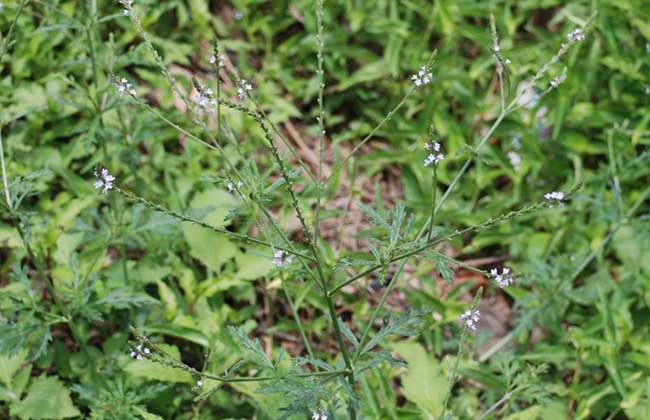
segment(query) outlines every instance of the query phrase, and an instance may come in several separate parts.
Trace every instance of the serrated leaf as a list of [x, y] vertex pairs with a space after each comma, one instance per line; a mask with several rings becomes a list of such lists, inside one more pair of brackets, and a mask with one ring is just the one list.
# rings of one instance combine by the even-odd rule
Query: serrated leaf
[[249, 351], [259, 365], [273, 369], [274, 367], [273, 363], [264, 351], [259, 340], [260, 339], [251, 340], [242, 328], [232, 326], [228, 326], [228, 330], [230, 334], [240, 347]]
[[[144, 359], [145, 360], [131, 360], [124, 368], [125, 371], [136, 377], [144, 378], [150, 380], [156, 380], [165, 382], [188, 383], [194, 383], [194, 379], [189, 372]], [[159, 346], [177, 360], [180, 360], [180, 353], [176, 346], [161, 344]]]
[[443, 403], [447, 390], [448, 382], [442, 368], [434, 355], [428, 354], [420, 344], [413, 342], [401, 342], [393, 345], [393, 349], [399, 353], [408, 364], [408, 371], [401, 377], [402, 385], [402, 391], [405, 397], [410, 401], [414, 403], [425, 413], [435, 418], [442, 413]]
[[359, 342], [352, 331], [350, 329], [346, 323], [339, 317], [338, 320], [339, 325], [342, 333], [351, 344], [356, 348], [359, 346]]
[[34, 380], [30, 386], [26, 397], [22, 400], [10, 405], [10, 409], [11, 415], [16, 416], [22, 419], [57, 419], [73, 417], [77, 416], [81, 414], [77, 408], [73, 405], [69, 392], [58, 378], [54, 376], [49, 376], [42, 375]]
[[443, 258], [437, 258], [436, 263], [436, 269], [448, 285], [451, 285], [453, 282], [454, 272], [449, 266]]

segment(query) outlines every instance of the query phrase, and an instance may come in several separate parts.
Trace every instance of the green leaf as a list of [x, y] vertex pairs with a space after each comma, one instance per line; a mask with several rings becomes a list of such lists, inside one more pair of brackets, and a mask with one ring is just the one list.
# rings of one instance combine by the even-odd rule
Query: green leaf
[[27, 356], [27, 350], [23, 350], [12, 356], [4, 355], [0, 355], [0, 380], [7, 388], [11, 389], [12, 378], [19, 369], [22, 364], [25, 360]]
[[233, 338], [241, 348], [246, 350], [253, 356], [255, 361], [260, 365], [273, 369], [274, 367], [273, 363], [264, 351], [258, 338], [251, 340], [243, 329], [232, 326], [228, 326], [228, 331]]
[[447, 379], [439, 363], [433, 355], [428, 354], [420, 344], [413, 342], [401, 342], [393, 345], [393, 349], [400, 354], [403, 359], [408, 363], [408, 369], [402, 378], [402, 391], [405, 397], [410, 401], [414, 403], [424, 412], [431, 416], [439, 416], [443, 408], [443, 403], [447, 389]]
[[[186, 240], [190, 247], [190, 254], [201, 262], [212, 271], [220, 272], [223, 264], [237, 254], [237, 247], [228, 240], [225, 236], [196, 225], [185, 223], [182, 229]], [[222, 190], [214, 189], [200, 192], [192, 199], [190, 208], [203, 214], [202, 220], [212, 225], [220, 227], [224, 225], [224, 219], [230, 210], [235, 207], [236, 203], [232, 195]]]
[[206, 267], [215, 272], [220, 272], [223, 264], [237, 254], [237, 247], [233, 244], [224, 236], [206, 229], [199, 226], [186, 224], [183, 228], [183, 232], [187, 242], [190, 246], [190, 254], [195, 258], [202, 262]]
[[[131, 360], [124, 368], [124, 370], [137, 377], [165, 382], [190, 383], [194, 383], [192, 376], [189, 372], [168, 366], [145, 359], [146, 360]], [[160, 348], [171, 354], [176, 360], [180, 360], [180, 353], [176, 346], [160, 344]]]
[[144, 330], [149, 334], [163, 334], [184, 339], [191, 342], [198, 344], [204, 347], [209, 347], [209, 341], [207, 337], [199, 331], [184, 326], [169, 324], [161, 324], [159, 325], [149, 325], [144, 327]]
[[42, 419], [57, 419], [73, 417], [77, 416], [81, 414], [77, 408], [73, 405], [69, 392], [61, 381], [56, 377], [42, 375], [34, 380], [30, 386], [27, 396], [23, 400], [13, 404], [10, 407], [11, 415], [20, 417], [22, 419], [29, 419], [33, 418]]
[[237, 278], [244, 280], [255, 280], [265, 276], [274, 268], [274, 266], [271, 258], [265, 258], [250, 252], [244, 253], [238, 252], [235, 257], [238, 269], [236, 274]]
[[504, 420], [529, 420], [538, 418], [541, 414], [543, 410], [541, 406], [537, 405], [528, 408], [519, 412], [512, 414], [504, 418]]

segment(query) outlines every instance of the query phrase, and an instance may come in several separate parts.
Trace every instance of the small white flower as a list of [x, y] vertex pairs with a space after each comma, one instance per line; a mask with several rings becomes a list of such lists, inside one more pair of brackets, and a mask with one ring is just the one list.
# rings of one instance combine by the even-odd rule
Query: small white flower
[[108, 191], [113, 188], [113, 182], [116, 178], [110, 174], [106, 168], [103, 168], [99, 173], [95, 170], [95, 175], [97, 179], [94, 184], [94, 189], [102, 189], [102, 194], [107, 194]]
[[513, 151], [508, 151], [507, 156], [511, 164], [515, 170], [518, 170], [520, 166], [522, 159], [520, 155], [517, 152]]
[[429, 166], [432, 164], [436, 164], [442, 160], [444, 159], [444, 154], [440, 153], [436, 154], [432, 153], [425, 158], [424, 163], [424, 167]]
[[571, 43], [577, 42], [579, 41], [583, 41], [585, 38], [583, 31], [581, 28], [576, 28], [576, 29], [570, 32], [567, 36], [568, 41]]
[[253, 88], [251, 84], [245, 79], [241, 79], [239, 82], [237, 91], [238, 97], [239, 99], [243, 101], [247, 96], [247, 92], [251, 90]]
[[217, 105], [217, 100], [213, 97], [214, 91], [210, 88], [205, 88], [199, 85], [198, 89], [198, 95], [197, 102], [201, 108], [207, 108], [212, 105]]
[[498, 51], [499, 53], [501, 49], [499, 45], [497, 44], [495, 44], [493, 48], [494, 48], [494, 51], [498, 53]]
[[133, 84], [129, 82], [126, 78], [121, 78], [120, 80], [116, 82], [116, 86], [118, 91], [119, 96], [122, 97], [127, 93], [133, 96], [137, 95], [136, 94], [136, 90], [134, 88]]
[[202, 381], [204, 380], [199, 379], [196, 384], [199, 388], [203, 387], [204, 382]]
[[151, 354], [150, 350], [146, 347], [145, 347], [141, 344], [140, 344], [130, 351], [130, 357], [136, 360], [143, 360], [143, 359]]
[[646, 84], [645, 86], [644, 84], [644, 92], [646, 95], [650, 95], [650, 85]]
[[556, 77], [551, 80], [550, 84], [552, 88], [556, 88], [566, 80], [567, 75], [567, 71], [566, 67], [564, 67], [561, 73]]
[[562, 192], [551, 192], [546, 194], [545, 193], [544, 198], [551, 203], [550, 208], [554, 207], [554, 205], [558, 205], [560, 206], [562, 205], [562, 201], [566, 198], [565, 194]]
[[220, 54], [216, 57], [213, 53], [209, 58], [209, 63], [212, 64], [218, 64], [218, 67], [221, 68], [225, 66], [225, 56], [224, 54]]
[[313, 420], [328, 420], [328, 417], [325, 412], [321, 409], [314, 410], [311, 418]]
[[461, 321], [464, 321], [465, 327], [473, 331], [477, 330], [478, 323], [480, 319], [480, 313], [478, 309], [467, 309], [461, 316]]
[[[232, 193], [235, 189], [235, 185], [231, 182], [230, 182], [226, 184], [228, 191]], [[239, 181], [236, 185], [237, 189], [239, 189], [243, 187], [243, 182]]]
[[535, 107], [539, 103], [540, 96], [535, 90], [532, 84], [528, 83], [522, 81], [517, 88], [517, 104], [526, 108], [531, 109]]
[[429, 84], [432, 80], [432, 74], [426, 65], [422, 65], [416, 74], [412, 75], [411, 79], [417, 87]]
[[293, 257], [289, 255], [286, 251], [282, 250], [278, 250], [274, 252], [273, 262], [276, 267], [286, 268], [292, 261]]
[[124, 14], [122, 15], [129, 16], [133, 5], [133, 0], [119, 0], [119, 2], [124, 8], [123, 13]]
[[504, 288], [508, 286], [514, 282], [514, 279], [508, 267], [504, 267], [499, 275], [498, 269], [494, 268], [490, 271], [490, 275], [496, 280], [500, 288]]
[[440, 143], [436, 142], [428, 143], [429, 142], [425, 143], [424, 147], [426, 150], [439, 152], [441, 147]]
[[218, 57], [218, 66], [219, 68], [223, 68], [225, 65], [225, 56], [224, 54], [220, 54]]
[[237, 10], [236, 12], [235, 10], [235, 14], [234, 16], [236, 20], [241, 20], [243, 17], [243, 13], [241, 11]]
[[506, 58], [504, 62], [507, 66], [508, 65], [511, 64], [511, 60], [507, 58]]
[[549, 192], [551, 193], [547, 193], [544, 195], [545, 199], [549, 200], [555, 200], [560, 201], [564, 200], [565, 196], [566, 195], [562, 192]]
[[551, 80], [550, 84], [553, 88], [557, 88], [563, 81], [564, 80], [559, 77], [556, 77]]

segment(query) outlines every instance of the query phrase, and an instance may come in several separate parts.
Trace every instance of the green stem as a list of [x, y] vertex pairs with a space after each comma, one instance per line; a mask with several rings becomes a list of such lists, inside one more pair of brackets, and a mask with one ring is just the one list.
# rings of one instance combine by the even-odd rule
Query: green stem
[[483, 420], [503, 404], [509, 400], [512, 396], [514, 392], [513, 391], [509, 391], [501, 398], [480, 416], [475, 420]]
[[325, 86], [324, 82], [323, 61], [323, 0], [317, 0], [317, 23], [318, 27], [317, 42], [317, 52], [318, 70], [317, 70], [319, 81], [318, 100], [319, 153], [318, 170], [317, 197], [316, 204], [314, 230], [313, 234], [315, 247], [318, 247], [318, 243], [320, 234], [320, 222], [321, 202], [324, 186], [322, 181], [323, 173], [323, 162], [324, 140], [325, 133], [324, 120], [323, 93]]
[[[347, 368], [347, 373], [348, 381], [352, 390], [354, 390], [355, 384], [355, 376], [352, 362], [348, 351], [344, 343], [343, 336], [338, 321], [338, 317], [330, 294], [326, 292], [325, 297], [327, 302], [329, 314], [335, 330], [335, 336], [341, 350], [344, 362]], [[352, 405], [350, 405], [349, 410], [351, 419], [356, 419], [356, 411]]]
[[[451, 396], [457, 373], [460, 360], [463, 354], [463, 348], [466, 340], [470, 333], [467, 325], [464, 325], [462, 330], [461, 339], [458, 348], [453, 367], [450, 370], [448, 378], [448, 385], [447, 390], [443, 404], [442, 411], [439, 417], [439, 420], [443, 420], [446, 412], [448, 403]], [[476, 310], [479, 301], [482, 295], [484, 289], [480, 288], [474, 297], [470, 309], [471, 311]]]
[[127, 200], [141, 203], [155, 210], [180, 220], [194, 224], [224, 235], [236, 240], [246, 243], [252, 243], [275, 249], [279, 249], [301, 258], [305, 258], [314, 261], [313, 257], [296, 251], [290, 248], [278, 246], [265, 241], [254, 238], [244, 234], [235, 233], [223, 228], [218, 227], [180, 213], [173, 211], [134, 194], [116, 187], [114, 190], [123, 195]]
[[282, 278], [282, 285], [283, 291], [289, 304], [290, 309], [295, 322], [297, 326], [302, 339], [306, 350], [310, 357], [310, 358], [315, 359], [315, 357], [309, 341], [307, 337], [305, 332], [294, 302], [286, 286], [285, 278]]
[[2, 128], [0, 125], [0, 169], [2, 173], [3, 188], [7, 205], [10, 210], [13, 208], [11, 197], [9, 189], [9, 185], [7, 177], [4, 155], [3, 143], [2, 134]]
[[438, 164], [434, 163], [433, 172], [432, 188], [433, 188], [432, 198], [431, 213], [429, 219], [431, 221], [429, 224], [429, 229], [427, 237], [427, 242], [431, 241], [433, 231], [434, 221], [436, 210], [436, 206], [437, 184], [437, 165]]
[[[533, 212], [545, 206], [546, 202], [539, 203], [527, 206], [519, 210], [510, 212], [488, 220], [480, 224], [471, 226], [464, 229], [457, 230], [450, 234], [443, 237], [433, 239], [414, 249], [391, 258], [387, 263], [391, 263], [406, 259], [436, 245], [465, 234], [484, 229], [492, 225], [500, 223], [514, 218], [519, 216]], [[383, 267], [383, 264], [376, 264], [356, 275], [340, 283], [329, 292], [334, 293], [357, 280], [366, 276]]]
[[[620, 221], [611, 228], [608, 233], [599, 244], [581, 263], [571, 275], [567, 281], [574, 281], [589, 265], [593, 260], [604, 248], [615, 234], [626, 222], [626, 220], [632, 217], [643, 203], [650, 195], [650, 186], [644, 190], [636, 201], [626, 214], [624, 219]], [[546, 306], [536, 308], [527, 312], [522, 320], [514, 330], [510, 332], [480, 356], [479, 361], [484, 362], [510, 342], [514, 336], [520, 332], [526, 325], [528, 320], [532, 318]]]
[[350, 158], [368, 141], [369, 141], [382, 126], [393, 117], [393, 116], [403, 105], [415, 89], [415, 87], [411, 87], [396, 106], [365, 136], [352, 150], [348, 155], [333, 168], [332, 172], [329, 176], [325, 181], [326, 184], [330, 182], [330, 181], [335, 175]]
[[30, 0], [23, 0], [20, 4], [12, 22], [7, 33], [3, 38], [2, 43], [0, 46], [0, 59], [2, 59], [6, 51], [13, 34], [14, 29], [16, 25], [18, 19], [24, 7], [28, 2]]
[[[353, 363], [355, 363], [361, 355], [367, 338], [384, 304], [388, 294], [383, 294], [380, 301], [373, 312], [370, 319], [363, 330], [359, 345], [353, 356]], [[384, 285], [387, 274], [388, 267], [386, 267], [382, 270], [380, 278], [380, 284]], [[395, 278], [391, 279], [391, 284], [395, 283]], [[389, 284], [387, 287], [391, 287]]]

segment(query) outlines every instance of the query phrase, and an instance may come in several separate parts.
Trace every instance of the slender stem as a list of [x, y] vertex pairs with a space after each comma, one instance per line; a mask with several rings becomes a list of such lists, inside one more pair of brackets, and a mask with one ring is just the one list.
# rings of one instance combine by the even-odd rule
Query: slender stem
[[325, 181], [325, 183], [329, 183], [329, 182], [349, 159], [368, 141], [369, 141], [382, 126], [393, 117], [393, 116], [402, 106], [415, 89], [416, 88], [412, 86], [403, 97], [399, 103], [369, 132], [363, 140], [356, 145], [349, 154], [334, 167], [331, 174], [329, 176]]
[[[447, 391], [443, 403], [442, 411], [439, 417], [439, 420], [443, 420], [447, 410], [447, 406], [452, 393], [453, 387], [456, 381], [456, 376], [460, 360], [463, 354], [464, 344], [470, 333], [469, 327], [464, 324], [460, 341], [455, 359], [454, 365], [449, 371]], [[470, 308], [470, 312], [476, 310], [479, 301], [483, 293], [483, 288], [481, 287], [474, 297]]]
[[95, 362], [90, 353], [87, 343], [83, 340], [79, 331], [76, 325], [73, 321], [72, 316], [57, 293], [53, 283], [46, 273], [42, 263], [33, 250], [22, 227], [20, 220], [16, 216], [15, 220], [18, 233], [22, 241], [28, 256], [36, 268], [38, 274], [49, 293], [56, 307], [65, 319], [74, 339], [81, 348], [85, 355], [88, 363], [91, 368], [90, 370], [93, 377], [96, 375]]
[[455, 382], [456, 374], [460, 360], [462, 356], [463, 347], [468, 335], [467, 328], [465, 328], [461, 337], [454, 363], [454, 366], [450, 369], [448, 377], [448, 385], [444, 400], [443, 405], [442, 411], [439, 417], [439, 420], [442, 420], [447, 410], [447, 406], [452, 393], [453, 386]]
[[[385, 299], [387, 298], [388, 294], [383, 294], [382, 299], [376, 307], [372, 314], [370, 319], [363, 330], [359, 345], [353, 357], [353, 363], [355, 363], [361, 355], [363, 351], [367, 337], [374, 324], [374, 323], [383, 307]], [[382, 270], [380, 280], [381, 284], [384, 284], [387, 275], [388, 267], [386, 267]], [[391, 284], [395, 283], [395, 278], [391, 279]]]
[[16, 13], [7, 33], [3, 38], [2, 43], [0, 46], [0, 59], [3, 57], [11, 40], [13, 33], [15, 27], [18, 19], [24, 7], [28, 2], [30, 0], [23, 0], [20, 4]]
[[[347, 375], [350, 386], [354, 391], [355, 381], [355, 376], [352, 362], [348, 351], [344, 343], [343, 336], [338, 321], [338, 317], [331, 297], [329, 293], [326, 293], [326, 298], [329, 314], [335, 330], [335, 336], [341, 350], [344, 361], [347, 368]], [[352, 405], [350, 405], [349, 410], [351, 419], [356, 419], [356, 411]]]
[[318, 180], [311, 170], [300, 156], [295, 149], [287, 139], [267, 115], [263, 109], [255, 99], [251, 95], [247, 93], [248, 97], [255, 107], [257, 113], [263, 118], [259, 121], [261, 125], [262, 119], [267, 122], [278, 136], [282, 142], [287, 148], [291, 154], [298, 162], [308, 176], [314, 183]]
[[514, 392], [510, 391], [505, 394], [495, 403], [487, 410], [482, 414], [475, 420], [482, 420], [484, 419], [498, 408], [507, 401], [511, 398]]
[[318, 30], [317, 37], [317, 54], [318, 68], [317, 73], [319, 81], [318, 98], [318, 108], [319, 146], [318, 175], [317, 196], [315, 213], [314, 232], [313, 234], [315, 247], [318, 247], [318, 243], [320, 234], [320, 223], [321, 201], [324, 187], [322, 178], [323, 176], [323, 162], [324, 140], [325, 133], [324, 120], [323, 94], [325, 86], [324, 82], [323, 61], [323, 51], [324, 47], [323, 38], [323, 0], [318, 0], [316, 13]]
[[9, 189], [9, 185], [7, 177], [4, 155], [3, 143], [2, 134], [2, 128], [0, 125], [0, 167], [2, 174], [3, 188], [7, 205], [10, 210], [13, 208], [11, 197]]
[[[276, 380], [281, 379], [304, 378], [349, 374], [349, 370], [328, 370], [313, 372], [269, 376], [247, 377], [231, 377], [207, 373], [196, 369], [178, 360], [165, 350], [153, 343], [145, 336], [141, 334], [133, 328], [132, 329], [137, 336], [157, 353], [164, 356], [163, 360], [170, 362], [173, 367], [187, 371], [194, 375], [204, 378], [210, 379], [226, 383], [245, 382], [255, 382]], [[156, 362], [155, 358], [151, 361]]]
[[215, 150], [219, 149], [215, 146], [205, 141], [181, 127], [167, 118], [150, 105], [139, 98], [135, 97], [136, 101], [142, 105], [150, 112], [155, 116], [184, 135], [210, 149]]
[[[488, 227], [514, 218], [526, 214], [531, 213], [545, 206], [544, 202], [539, 203], [527, 206], [519, 210], [503, 214], [495, 218], [486, 221], [480, 224], [471, 226], [464, 229], [457, 230], [446, 236], [433, 239], [416, 248], [393, 257], [387, 262], [391, 263], [406, 259], [436, 245], [465, 234], [484, 229]], [[334, 293], [357, 280], [366, 276], [383, 267], [383, 264], [376, 264], [358, 274], [353, 276], [348, 279], [343, 281], [329, 291]]]
[[[626, 220], [632, 217], [643, 203], [650, 195], [650, 186], [644, 190], [636, 201], [626, 214], [623, 220], [620, 221], [611, 228], [608, 233], [599, 244], [581, 263], [571, 275], [567, 281], [574, 281], [590, 264], [593, 260], [604, 248], [615, 234], [626, 222]], [[510, 342], [515, 335], [519, 333], [519, 331], [525, 327], [528, 320], [532, 318], [546, 306], [542, 306], [529, 311], [525, 314], [523, 319], [514, 330], [510, 332], [480, 356], [479, 361], [484, 362]]]
[[312, 372], [300, 374], [291, 374], [275, 376], [245, 377], [227, 377], [200, 372], [192, 368], [193, 373], [202, 377], [215, 380], [226, 383], [247, 382], [255, 382], [276, 380], [280, 379], [305, 378], [327, 376], [335, 376], [347, 374], [348, 370], [335, 370]]
[[282, 278], [282, 285], [283, 291], [289, 304], [290, 309], [295, 322], [297, 326], [302, 339], [306, 350], [310, 357], [310, 358], [315, 359], [313, 351], [305, 332], [296, 307], [294, 302], [286, 286], [286, 282], [284, 278]]
[[226, 229], [215, 226], [183, 214], [173, 211], [134, 194], [119, 188], [114, 188], [114, 190], [123, 195], [127, 200], [141, 203], [155, 210], [180, 220], [194, 224], [224, 235], [230, 238], [241, 241], [245, 243], [253, 243], [275, 249], [279, 249], [301, 258], [305, 258], [314, 261], [313, 257], [296, 251], [290, 248], [281, 247], [262, 240], [251, 237], [250, 236], [229, 231]]
[[431, 241], [433, 231], [434, 221], [436, 210], [436, 206], [437, 184], [437, 165], [438, 164], [434, 163], [433, 172], [432, 188], [433, 188], [432, 198], [431, 213], [430, 218], [429, 229], [427, 237], [427, 242]]

